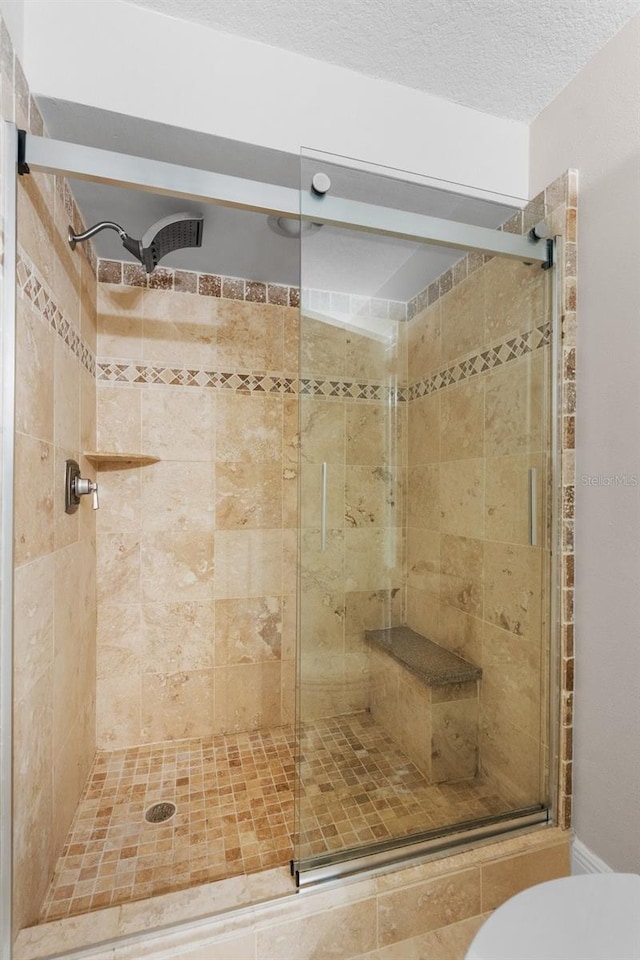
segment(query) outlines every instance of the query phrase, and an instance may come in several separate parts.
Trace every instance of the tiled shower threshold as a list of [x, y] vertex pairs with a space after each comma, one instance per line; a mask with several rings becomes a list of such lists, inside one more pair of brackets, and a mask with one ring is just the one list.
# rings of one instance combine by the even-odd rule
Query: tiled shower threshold
[[[40, 924], [21, 931], [16, 944], [16, 960], [45, 956], [171, 924], [214, 915], [296, 893], [287, 863], [292, 855], [294, 761], [292, 728], [278, 729], [141, 747], [97, 755], [42, 911]], [[408, 835], [424, 827], [481, 817], [503, 810], [506, 803], [479, 780], [430, 786], [368, 712], [308, 723], [302, 745], [302, 779], [303, 851], [315, 854], [369, 843], [388, 837]], [[149, 806], [162, 800], [176, 803], [177, 812], [167, 823], [148, 824], [143, 817]]]

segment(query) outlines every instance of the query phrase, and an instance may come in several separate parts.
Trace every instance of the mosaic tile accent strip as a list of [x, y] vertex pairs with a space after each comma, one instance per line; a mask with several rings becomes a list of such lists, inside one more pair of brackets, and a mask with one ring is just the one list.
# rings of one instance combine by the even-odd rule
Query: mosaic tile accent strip
[[240, 393], [247, 393], [322, 397], [326, 399], [346, 399], [387, 402], [391, 398], [400, 402], [415, 400], [520, 358], [550, 344], [551, 324], [545, 324], [507, 340], [477, 354], [473, 354], [423, 380], [406, 387], [390, 387], [381, 383], [345, 380], [324, 380], [283, 375], [210, 371], [202, 369], [174, 367], [159, 367], [116, 360], [97, 359], [97, 380], [104, 382], [116, 383], [208, 387]]
[[[80, 802], [41, 913], [41, 923], [97, 909], [287, 864], [293, 855], [295, 738], [292, 726], [273, 729], [98, 753]], [[305, 724], [301, 747], [303, 850], [307, 856], [412, 833], [503, 812], [510, 803], [481, 780], [431, 786], [368, 712]], [[176, 803], [177, 813], [165, 823], [148, 824], [143, 815], [150, 805], [165, 800]]]
[[551, 325], [546, 323], [517, 337], [513, 337], [488, 349], [472, 355], [422, 381], [412, 384], [408, 391], [410, 401], [438, 391], [446, 387], [483, 373], [517, 359], [544, 347], [550, 343]]
[[92, 376], [96, 376], [96, 359], [90, 347], [58, 307], [46, 285], [33, 264], [22, 250], [18, 255], [16, 276], [18, 295], [29, 301], [49, 326], [64, 342], [72, 353]]

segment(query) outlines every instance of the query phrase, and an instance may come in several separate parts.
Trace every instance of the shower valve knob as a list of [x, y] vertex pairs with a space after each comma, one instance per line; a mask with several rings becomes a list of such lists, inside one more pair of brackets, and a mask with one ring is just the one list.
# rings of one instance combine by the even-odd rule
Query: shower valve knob
[[98, 487], [98, 483], [88, 478], [81, 478], [79, 465], [73, 460], [67, 460], [65, 471], [65, 513], [74, 513], [78, 508], [81, 496], [92, 494], [93, 508], [95, 510], [99, 509]]
[[83, 495], [92, 494], [92, 505], [94, 510], [99, 509], [98, 488], [98, 483], [88, 479], [79, 477], [76, 478], [74, 487], [75, 493], [78, 498]]

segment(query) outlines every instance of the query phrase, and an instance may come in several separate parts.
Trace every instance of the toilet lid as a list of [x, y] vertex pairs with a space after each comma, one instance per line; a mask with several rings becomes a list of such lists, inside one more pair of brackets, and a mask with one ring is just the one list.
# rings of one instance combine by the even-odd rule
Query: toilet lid
[[523, 891], [498, 908], [479, 930], [464, 960], [640, 960], [640, 875], [608, 873], [575, 876], [546, 882]]

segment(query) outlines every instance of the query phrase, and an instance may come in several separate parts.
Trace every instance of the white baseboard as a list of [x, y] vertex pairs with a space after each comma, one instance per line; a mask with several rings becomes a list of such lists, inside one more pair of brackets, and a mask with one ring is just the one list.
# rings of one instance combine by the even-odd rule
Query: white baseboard
[[594, 853], [579, 840], [575, 837], [572, 844], [571, 863], [571, 871], [572, 875], [612, 872], [612, 868]]

